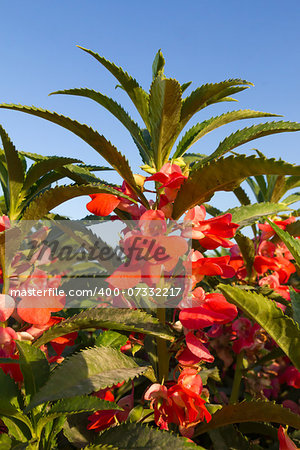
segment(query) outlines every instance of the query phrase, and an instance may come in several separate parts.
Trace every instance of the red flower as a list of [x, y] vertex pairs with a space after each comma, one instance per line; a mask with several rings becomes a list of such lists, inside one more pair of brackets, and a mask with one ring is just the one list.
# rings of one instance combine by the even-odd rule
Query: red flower
[[[88, 419], [90, 422], [87, 427], [87, 429], [92, 430], [99, 432], [107, 428], [118, 424], [118, 423], [126, 421], [130, 412], [134, 405], [133, 390], [132, 393], [126, 396], [119, 400], [118, 405], [124, 410], [115, 409], [96, 411], [95, 413], [88, 417]], [[107, 398], [108, 402], [110, 400]]]
[[279, 429], [278, 430], [279, 450], [299, 450], [299, 449], [289, 437], [287, 434], [287, 431], [280, 425]]
[[197, 364], [201, 361], [208, 362], [210, 363], [214, 361], [214, 358], [204, 344], [208, 341], [204, 334], [198, 331], [197, 333], [188, 332], [186, 336], [186, 343], [187, 347], [185, 349], [181, 350], [176, 354], [176, 358], [182, 366], [193, 366]]
[[[266, 240], [275, 235], [275, 232], [269, 223], [265, 222], [264, 224], [259, 224], [258, 226], [261, 231], [262, 229], [262, 233], [261, 235], [262, 239]], [[291, 217], [285, 220], [273, 221], [272, 222], [277, 225], [277, 226], [283, 230], [285, 230], [287, 226], [288, 225], [296, 221], [296, 217], [291, 216]]]
[[232, 321], [237, 315], [237, 310], [236, 306], [228, 302], [222, 294], [215, 293], [205, 294], [201, 288], [198, 288], [193, 291], [194, 303], [200, 306], [198, 306], [181, 310], [179, 317], [180, 321], [185, 328], [196, 330], [217, 324], [224, 324]]
[[207, 249], [215, 249], [220, 246], [227, 248], [232, 247], [234, 244], [227, 239], [233, 237], [239, 225], [231, 222], [232, 214], [226, 214], [206, 220], [204, 220], [206, 215], [205, 206], [196, 206], [185, 215], [184, 220], [187, 224], [190, 223], [191, 227], [183, 231], [183, 236], [198, 240], [201, 246]]
[[211, 416], [205, 406], [205, 400], [200, 397], [203, 388], [202, 379], [195, 369], [184, 369], [178, 378], [178, 382], [168, 389], [166, 386], [155, 384], [149, 387], [144, 396], [145, 400], [151, 400], [150, 406], [154, 409], [155, 423], [163, 429], [168, 429], [168, 424], [173, 423], [179, 425], [180, 432], [185, 435], [187, 434], [187, 429], [191, 429], [197, 424], [205, 419], [207, 422], [211, 420]]
[[156, 181], [161, 183], [160, 189], [164, 188], [166, 197], [170, 203], [175, 200], [178, 191], [181, 185], [187, 177], [183, 175], [180, 167], [177, 164], [165, 163], [160, 170], [160, 171], [151, 176], [146, 179], [146, 181]]
[[205, 257], [198, 251], [191, 250], [185, 263], [184, 264], [188, 273], [192, 273], [191, 277], [194, 285], [195, 285], [204, 278], [205, 275], [212, 276], [219, 275], [224, 278], [230, 278], [234, 276], [235, 272], [234, 268], [229, 265], [230, 261], [230, 256], [214, 257]]
[[[116, 208], [126, 211], [134, 216], [139, 216], [139, 207], [128, 199], [112, 194], [101, 193], [99, 194], [91, 194], [90, 196], [92, 200], [86, 205], [87, 209], [93, 214], [100, 216], [107, 216]], [[130, 197], [134, 200], [137, 200], [137, 197], [133, 190], [129, 187], [127, 183], [124, 181], [121, 188], [114, 188], [117, 190]], [[135, 174], [135, 178], [138, 184], [143, 184], [144, 179], [145, 178]]]

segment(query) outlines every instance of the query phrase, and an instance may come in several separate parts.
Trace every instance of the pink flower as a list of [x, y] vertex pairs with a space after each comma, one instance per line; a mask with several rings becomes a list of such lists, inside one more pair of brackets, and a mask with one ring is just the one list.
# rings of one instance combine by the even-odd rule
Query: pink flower
[[11, 296], [3, 294], [0, 294], [0, 322], [5, 322], [12, 314], [15, 308], [15, 302], [13, 298]]
[[290, 386], [294, 388], [299, 389], [300, 387], [300, 372], [294, 367], [290, 365], [284, 371], [279, 377], [279, 378], [280, 383], [285, 383]]
[[235, 333], [237, 337], [233, 344], [233, 349], [235, 353], [240, 353], [244, 349], [251, 348], [255, 343], [255, 337], [256, 333], [261, 327], [257, 324], [252, 325], [251, 321], [247, 318], [241, 317], [233, 322], [232, 329]]
[[16, 347], [16, 345], [15, 340], [18, 339], [17, 333], [11, 328], [9, 327], [5, 327], [7, 328], [0, 327], [0, 357], [10, 357], [14, 354]]

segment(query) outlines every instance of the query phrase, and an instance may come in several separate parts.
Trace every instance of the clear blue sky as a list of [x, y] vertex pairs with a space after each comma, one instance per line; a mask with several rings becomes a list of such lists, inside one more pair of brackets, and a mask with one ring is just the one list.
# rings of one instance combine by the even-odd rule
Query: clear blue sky
[[[59, 112], [92, 126], [105, 136], [133, 161], [134, 172], [138, 170], [138, 160], [135, 154], [135, 147], [128, 134], [109, 113], [89, 100], [77, 97], [57, 96], [47, 97], [48, 93], [54, 90], [75, 87], [89, 87], [114, 97], [137, 119], [125, 93], [115, 87], [115, 80], [99, 63], [76, 47], [76, 44], [92, 49], [124, 68], [138, 80], [147, 91], [151, 80], [151, 64], [156, 51], [161, 48], [166, 59], [165, 75], [177, 78], [180, 82], [193, 81], [194, 88], [204, 83], [221, 81], [228, 78], [238, 77], [252, 81], [256, 86], [238, 94], [239, 103], [225, 103], [207, 108], [196, 117], [194, 122], [237, 108], [247, 108], [283, 114], [285, 120], [300, 121], [300, 98], [299, 79], [300, 69], [299, 44], [300, 2], [296, 0], [286, 2], [271, 0], [246, 2], [234, 1], [153, 1], [149, 2], [133, 1], [69, 0], [51, 1], [15, 0], [11, 2], [1, 1], [0, 42], [1, 71], [0, 76], [0, 102], [17, 103], [38, 106]], [[103, 163], [99, 155], [71, 133], [51, 123], [16, 112], [0, 110], [0, 122], [7, 130], [18, 149], [48, 155], [65, 155], [79, 157], [88, 163]], [[299, 163], [300, 133], [284, 133], [260, 139], [242, 147], [240, 151], [249, 154], [254, 146], [270, 157], [282, 158], [290, 162]], [[260, 121], [244, 121], [232, 126], [226, 126], [206, 137], [192, 149], [195, 153], [211, 153], [225, 136], [237, 129]], [[59, 211], [76, 218], [85, 215], [85, 197], [65, 204]], [[225, 193], [217, 196], [216, 204], [224, 209], [235, 205], [234, 198]]]

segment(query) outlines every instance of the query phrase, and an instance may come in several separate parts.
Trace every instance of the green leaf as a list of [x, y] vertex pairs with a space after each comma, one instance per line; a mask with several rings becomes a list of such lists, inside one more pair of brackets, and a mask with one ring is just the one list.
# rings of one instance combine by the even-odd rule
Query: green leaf
[[155, 449], [166, 450], [172, 449], [173, 450], [182, 450], [186, 448], [204, 449], [193, 442], [190, 442], [185, 438], [177, 436], [172, 433], [136, 423], [127, 423], [107, 430], [98, 438], [97, 443], [102, 444], [112, 445], [121, 450], [137, 449], [144, 450], [148, 449], [151, 450]]
[[52, 421], [56, 418], [61, 416], [68, 415], [78, 414], [84, 412], [94, 411], [101, 410], [108, 410], [112, 409], [121, 410], [122, 408], [118, 406], [115, 402], [106, 401], [98, 398], [95, 396], [79, 396], [61, 400], [60, 400], [53, 405], [47, 412], [43, 412], [38, 422], [37, 427], [37, 434], [39, 435], [46, 424], [50, 421]]
[[33, 164], [27, 172], [23, 187], [23, 190], [28, 190], [38, 179], [54, 169], [56, 169], [62, 166], [76, 162], [82, 162], [79, 160], [74, 158], [60, 157], [54, 156], [52, 157], [48, 157]]
[[298, 324], [300, 328], [300, 293], [296, 292], [294, 289], [290, 288], [290, 295], [292, 308], [293, 314], [293, 318]]
[[110, 331], [105, 331], [100, 334], [97, 338], [94, 345], [99, 346], [111, 347], [113, 348], [120, 349], [121, 346], [125, 345], [128, 339], [128, 337], [127, 336], [122, 334], [115, 331], [109, 330]]
[[[203, 85], [195, 90], [187, 97], [183, 101], [181, 116], [181, 130], [194, 114], [202, 109], [208, 105], [225, 99], [229, 92], [233, 92], [226, 89], [232, 86], [254, 85], [247, 81], [239, 79], [230, 79], [222, 82], [211, 84], [207, 84]], [[245, 87], [241, 87], [243, 88], [238, 88], [239, 91], [247, 88]]]
[[[18, 420], [14, 418], [4, 416], [0, 418], [8, 429], [8, 435], [12, 437], [18, 441], [25, 443], [29, 443], [28, 442], [32, 436], [30, 431], [26, 425], [21, 421]], [[21, 450], [22, 450], [27, 447], [21, 447]], [[5, 447], [3, 449], [7, 450]], [[16, 447], [11, 447], [14, 448]]]
[[70, 164], [56, 170], [56, 172], [59, 172], [62, 176], [63, 177], [67, 177], [74, 181], [78, 184], [97, 183], [107, 184], [102, 180], [100, 179], [86, 168], [82, 166], [72, 165], [74, 164]]
[[219, 145], [217, 149], [203, 161], [200, 162], [201, 165], [206, 163], [221, 156], [239, 146], [258, 138], [278, 133], [285, 132], [300, 131], [300, 123], [294, 122], [277, 121], [279, 122], [271, 122], [263, 123], [249, 127], [243, 129], [233, 133], [222, 141]]
[[179, 132], [179, 126], [181, 106], [181, 86], [177, 80], [157, 77], [153, 82], [150, 89], [149, 110], [150, 132], [152, 140], [152, 147], [155, 165], [158, 171], [166, 161], [167, 162], [170, 152]]
[[292, 194], [289, 196], [283, 199], [282, 200], [281, 202], [287, 205], [289, 205], [298, 202], [300, 199], [300, 192], [295, 192], [297, 193]]
[[123, 309], [111, 308], [113, 309], [103, 308], [93, 308], [93, 309], [81, 311], [80, 313], [46, 330], [43, 334], [33, 345], [40, 346], [52, 340], [57, 337], [76, 331], [93, 328], [101, 328], [142, 333], [152, 335], [163, 339], [172, 340], [173, 336], [172, 332], [164, 326], [155, 318], [149, 314], [140, 310]]
[[277, 344], [285, 353], [289, 358], [297, 369], [300, 370], [300, 355], [299, 351], [300, 341], [300, 330], [297, 324], [289, 317], [283, 314], [282, 310], [278, 307], [277, 307], [275, 302], [259, 294], [248, 292], [237, 287], [220, 284], [218, 287], [229, 302], [233, 303], [264, 329], [274, 340]]
[[117, 79], [132, 101], [142, 118], [148, 129], [149, 128], [148, 113], [148, 100], [149, 96], [141, 87], [134, 78], [130, 76], [127, 72], [124, 72], [122, 68], [117, 66], [91, 50], [78, 46], [78, 47], [92, 56], [99, 62]]
[[22, 162], [15, 147], [3, 127], [0, 124], [0, 134], [2, 141], [7, 165], [7, 169], [9, 185], [10, 213], [10, 217], [14, 218], [15, 215], [18, 208], [18, 204], [22, 199], [19, 198], [23, 183], [24, 179], [24, 170]]
[[285, 188], [286, 179], [285, 176], [281, 175], [282, 176], [276, 176], [272, 175], [267, 178], [271, 178], [268, 181], [267, 195], [267, 199], [271, 202], [278, 202], [284, 194]]
[[281, 240], [282, 240], [289, 250], [295, 259], [297, 265], [300, 267], [300, 243], [298, 239], [296, 239], [288, 233], [289, 232], [284, 231], [274, 223], [267, 219], [267, 221], [269, 224], [273, 229]]
[[174, 203], [173, 214], [174, 219], [178, 218], [188, 209], [209, 200], [216, 191], [229, 191], [237, 188], [243, 180], [252, 175], [263, 174], [296, 174], [300, 173], [300, 167], [289, 164], [281, 160], [277, 161], [273, 159], [259, 158], [252, 156], [248, 157], [242, 155], [240, 156], [233, 156], [208, 163], [204, 166], [192, 171], [188, 179], [183, 183]]
[[228, 210], [223, 214], [228, 213], [232, 214], [232, 222], [240, 224], [240, 228], [250, 225], [262, 218], [267, 216], [276, 214], [280, 212], [290, 210], [286, 204], [280, 203], [270, 203], [267, 202], [263, 203], [257, 203], [234, 208]]
[[280, 405], [270, 402], [259, 400], [257, 401], [245, 402], [229, 405], [225, 405], [222, 409], [217, 411], [212, 417], [212, 419], [208, 424], [204, 423], [200, 425], [196, 428], [194, 436], [197, 436], [217, 428], [236, 423], [251, 422], [273, 422], [291, 426], [300, 430], [300, 416], [291, 412], [290, 410]]
[[165, 63], [165, 60], [161, 51], [161, 49], [159, 49], [154, 59], [152, 66], [152, 75], [153, 79], [154, 79], [159, 76], [163, 76]]
[[298, 176], [289, 176], [291, 177], [287, 177], [285, 183], [285, 187], [284, 192], [287, 192], [289, 190], [300, 186], [300, 177]]
[[228, 112], [216, 117], [213, 117], [209, 119], [197, 124], [187, 131], [178, 144], [173, 159], [181, 156], [193, 145], [201, 138], [208, 133], [216, 129], [221, 126], [239, 120], [252, 118], [269, 117], [278, 117], [278, 115], [274, 114], [250, 110], [239, 110], [235, 111]]
[[[19, 392], [18, 388], [13, 379], [1, 369], [0, 370], [0, 405], [4, 401], [9, 403], [18, 409], [19, 405], [18, 399], [19, 393]], [[1, 364], [2, 362], [2, 358], [1, 358]]]
[[24, 384], [27, 395], [31, 396], [35, 394], [47, 381], [49, 377], [50, 371], [49, 364], [44, 353], [39, 349], [31, 345], [21, 341], [16, 341], [17, 346], [19, 353], [20, 368], [22, 372], [24, 379]]
[[185, 163], [190, 165], [199, 161], [200, 161], [206, 157], [208, 155], [201, 154], [189, 153], [184, 155], [183, 159]]
[[108, 185], [94, 183], [92, 184], [80, 185], [75, 185], [57, 186], [46, 191], [38, 195], [30, 204], [25, 211], [23, 215], [23, 220], [37, 220], [43, 217], [54, 208], [66, 201], [79, 196], [88, 195], [95, 193], [108, 193], [116, 195], [120, 197], [129, 199], [136, 203], [135, 201]]
[[81, 124], [76, 121], [64, 116], [56, 114], [57, 113], [33, 107], [19, 105], [5, 104], [1, 104], [0, 108], [4, 108], [27, 113], [47, 120], [63, 127], [77, 135], [98, 152], [121, 176], [136, 193], [141, 199], [144, 205], [148, 207], [148, 203], [145, 198], [140, 189], [136, 184], [131, 170], [127, 160], [114, 146], [101, 135], [85, 124]]
[[248, 277], [250, 278], [252, 277], [254, 258], [255, 260], [255, 253], [256, 253], [254, 244], [253, 240], [246, 236], [245, 236], [239, 232], [235, 235], [235, 239], [239, 247], [244, 260], [247, 272]]
[[212, 441], [214, 445], [214, 449], [221, 450], [262, 450], [262, 447], [250, 443], [246, 436], [241, 433], [232, 425], [227, 425], [229, 426], [218, 428], [220, 429], [209, 431], [209, 436]]
[[181, 86], [181, 89], [182, 93], [192, 84], [191, 80], [190, 82], [183, 83]]
[[133, 359], [110, 347], [95, 347], [84, 350], [65, 359], [53, 372], [47, 382], [32, 399], [30, 404], [27, 409], [29, 410], [42, 403], [87, 394], [109, 387], [122, 381], [127, 381], [143, 374], [148, 370], [148, 366], [139, 367]]
[[72, 88], [74, 89], [61, 90], [53, 92], [49, 95], [60, 94], [71, 95], [75, 95], [89, 98], [95, 101], [106, 109], [118, 119], [122, 123], [142, 149], [143, 153], [143, 160], [145, 164], [149, 164], [150, 160], [151, 153], [151, 149], [147, 145], [144, 140], [142, 133], [142, 131], [139, 127], [131, 118], [128, 113], [124, 110], [122, 106], [112, 99], [100, 93], [90, 89], [76, 88]]
[[241, 186], [240, 186], [233, 190], [233, 192], [238, 199], [240, 201], [241, 205], [250, 205], [251, 203], [251, 202], [248, 196], [244, 190]]

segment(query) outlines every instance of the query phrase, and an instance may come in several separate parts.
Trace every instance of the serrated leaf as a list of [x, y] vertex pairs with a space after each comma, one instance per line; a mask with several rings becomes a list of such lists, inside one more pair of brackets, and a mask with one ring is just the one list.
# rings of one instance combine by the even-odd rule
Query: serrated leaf
[[275, 302], [259, 294], [248, 292], [237, 287], [220, 284], [218, 287], [229, 302], [233, 303], [262, 327], [285, 353], [289, 358], [297, 369], [300, 370], [300, 355], [299, 351], [300, 341], [300, 328], [291, 318], [284, 314], [280, 308], [276, 306]]
[[233, 190], [233, 192], [238, 199], [240, 201], [241, 205], [250, 205], [251, 203], [251, 202], [248, 196], [244, 190], [241, 186], [240, 186]]
[[[211, 84], [207, 84], [203, 85], [195, 90], [187, 97], [183, 101], [181, 116], [181, 130], [194, 114], [205, 107], [209, 104], [224, 100], [230, 91], [228, 92], [227, 88], [240, 85], [248, 86], [253, 84], [245, 80], [237, 79], [230, 79], [217, 83]], [[240, 87], [236, 92], [240, 90], [247, 88], [245, 87]]]
[[281, 240], [282, 240], [289, 250], [293, 256], [295, 260], [297, 265], [300, 267], [300, 243], [298, 239], [296, 239], [292, 236], [286, 231], [284, 231], [274, 223], [267, 219], [267, 221], [269, 224], [273, 229]]
[[293, 314], [293, 318], [298, 324], [300, 328], [300, 293], [296, 292], [294, 289], [290, 288], [290, 296]]
[[122, 346], [126, 344], [128, 338], [127, 336], [122, 334], [115, 331], [109, 330], [110, 331], [105, 331], [103, 332], [96, 338], [95, 343], [96, 346], [103, 346], [110, 347], [118, 349]]
[[250, 278], [252, 277], [254, 258], [255, 260], [255, 255], [256, 253], [254, 243], [249, 237], [243, 235], [239, 232], [235, 235], [235, 239], [238, 245], [244, 260], [248, 276]]
[[[10, 417], [4, 417], [4, 415], [1, 419], [6, 427], [8, 428], [8, 434], [15, 439], [27, 445], [28, 442], [31, 437], [31, 433], [27, 426], [22, 422]], [[21, 450], [22, 450], [27, 447], [21, 447]], [[4, 446], [5, 450], [8, 450], [5, 448]]]
[[281, 200], [281, 202], [287, 205], [290, 205], [299, 201], [300, 201], [300, 192], [295, 192], [297, 193], [292, 194], [289, 196]]
[[39, 435], [44, 427], [49, 421], [53, 421], [57, 417], [70, 415], [77, 414], [84, 412], [88, 412], [100, 410], [108, 410], [112, 409], [121, 410], [122, 408], [118, 406], [115, 402], [106, 401], [98, 398], [95, 396], [78, 396], [71, 398], [60, 400], [54, 404], [51, 408], [42, 414], [38, 422], [37, 427], [37, 434]]
[[289, 190], [300, 186], [300, 177], [298, 176], [291, 176], [286, 178], [285, 187], [285, 192], [287, 192]]
[[108, 193], [132, 200], [135, 204], [135, 201], [108, 185], [93, 183], [95, 184], [75, 185], [57, 186], [48, 190], [34, 198], [23, 214], [23, 220], [37, 220], [43, 217], [54, 208], [64, 202], [73, 198], [84, 195], [89, 195], [95, 193]]
[[71, 164], [60, 168], [55, 171], [58, 172], [63, 176], [61, 177], [67, 177], [74, 181], [78, 184], [97, 183], [101, 183], [105, 185], [105, 181], [104, 181], [100, 179], [86, 168], [82, 166], [78, 166], [73, 164]]
[[236, 423], [251, 422], [273, 422], [288, 425], [298, 429], [300, 429], [300, 416], [291, 412], [290, 410], [280, 405], [265, 401], [260, 400], [256, 401], [248, 402], [245, 401], [241, 403], [223, 406], [223, 408], [215, 413], [212, 417], [211, 421], [207, 424], [203, 423], [196, 428], [194, 436], [197, 436], [210, 430], [219, 428], [220, 427]]
[[289, 164], [281, 160], [277, 161], [273, 159], [259, 158], [252, 156], [248, 157], [242, 155], [240, 156], [233, 156], [216, 160], [209, 163], [204, 166], [192, 171], [188, 179], [183, 183], [174, 203], [173, 212], [173, 218], [177, 219], [188, 209], [209, 200], [216, 191], [229, 191], [237, 188], [243, 180], [252, 175], [261, 174], [300, 174], [300, 167]]
[[285, 132], [300, 131], [300, 123], [292, 122], [279, 121], [277, 122], [271, 122], [263, 123], [242, 129], [237, 131], [233, 133], [222, 141], [219, 145], [217, 149], [203, 161], [199, 164], [204, 164], [214, 159], [218, 158], [237, 147], [258, 138], [278, 133]]
[[162, 431], [158, 429], [136, 423], [127, 423], [107, 430], [97, 439], [97, 443], [116, 446], [120, 450], [138, 449], [143, 450], [154, 450], [152, 449], [168, 450], [172, 447], [172, 450], [182, 450], [186, 448], [204, 449], [193, 442], [188, 441], [186, 438], [180, 437], [166, 431]]
[[164, 72], [165, 60], [161, 51], [161, 49], [159, 49], [154, 59], [152, 66], [152, 76], [154, 80], [157, 76], [162, 76]]
[[148, 113], [148, 93], [145, 92], [134, 78], [130, 76], [127, 72], [124, 72], [122, 68], [117, 66], [91, 50], [78, 46], [81, 49], [95, 58], [99, 62], [117, 79], [132, 101], [142, 118], [148, 129], [149, 128]]
[[110, 347], [95, 347], [86, 349], [65, 359], [53, 372], [47, 382], [32, 399], [27, 409], [27, 411], [42, 403], [76, 396], [88, 394], [136, 377], [141, 375], [148, 370], [148, 366], [139, 367], [133, 359]]
[[192, 84], [191, 80], [190, 82], [183, 83], [181, 86], [181, 89], [182, 93], [186, 91], [185, 90]]
[[37, 162], [30, 167], [26, 175], [23, 187], [23, 190], [28, 190], [38, 179], [46, 174], [52, 170], [56, 169], [65, 165], [77, 162], [82, 162], [79, 160], [74, 158], [60, 157], [54, 156], [52, 157], [48, 157], [44, 159]]
[[280, 212], [290, 210], [286, 204], [280, 203], [270, 203], [267, 202], [263, 203], [257, 203], [234, 208], [227, 210], [224, 214], [229, 212], [232, 216], [231, 221], [239, 224], [240, 228], [247, 226], [252, 224], [261, 218], [267, 216], [276, 214]]
[[190, 164], [195, 163], [204, 159], [207, 155], [202, 154], [188, 153], [183, 156], [183, 159], [186, 164]]
[[111, 308], [113, 309], [95, 308], [89, 310], [85, 310], [74, 316], [46, 330], [43, 334], [33, 345], [40, 346], [58, 337], [68, 333], [80, 330], [92, 328], [103, 328], [123, 331], [138, 332], [148, 334], [164, 339], [173, 340], [173, 334], [156, 319], [148, 313], [138, 310]]
[[71, 95], [75, 95], [89, 98], [95, 101], [106, 109], [118, 119], [127, 129], [134, 139], [139, 145], [143, 151], [143, 160], [145, 164], [149, 164], [150, 160], [151, 153], [151, 149], [147, 146], [143, 138], [142, 132], [138, 125], [132, 120], [128, 113], [124, 110], [122, 106], [112, 99], [106, 96], [99, 92], [90, 89], [84, 88], [75, 88], [73, 89], [61, 90], [53, 92], [49, 95], [60, 94]]
[[208, 133], [216, 129], [221, 126], [239, 120], [252, 118], [269, 117], [275, 117], [279, 115], [274, 114], [250, 110], [238, 110], [225, 113], [219, 116], [211, 118], [195, 125], [187, 131], [178, 144], [175, 152], [173, 158], [180, 157], [193, 145], [201, 138]]
[[0, 136], [2, 140], [5, 156], [7, 168], [8, 182], [9, 187], [10, 211], [10, 217], [14, 218], [14, 216], [17, 212], [18, 207], [18, 203], [20, 202], [19, 196], [21, 191], [24, 179], [24, 170], [22, 162], [14, 145], [10, 139], [4, 128], [0, 124]]
[[49, 364], [44, 353], [40, 349], [21, 341], [16, 341], [17, 347], [19, 352], [19, 356], [20, 368], [24, 378], [24, 383], [26, 394], [30, 396], [34, 395], [47, 381], [49, 377], [50, 371]]
[[149, 205], [140, 189], [136, 184], [131, 170], [127, 160], [114, 146], [101, 135], [86, 125], [59, 114], [38, 108], [19, 105], [5, 104], [1, 104], [0, 108], [15, 110], [39, 117], [57, 124], [70, 131], [82, 139], [99, 153], [121, 176], [141, 199], [141, 201], [147, 206]]
[[156, 77], [151, 86], [149, 102], [149, 112], [150, 132], [152, 140], [152, 146], [154, 162], [157, 170], [159, 170], [165, 162], [167, 162], [170, 152], [179, 132], [179, 128], [181, 105], [181, 88], [178, 80]]

